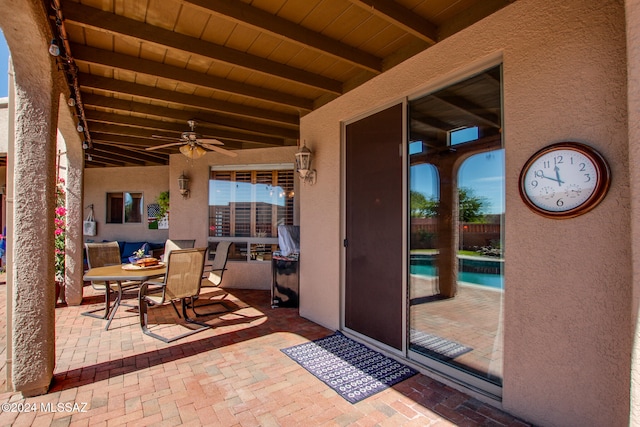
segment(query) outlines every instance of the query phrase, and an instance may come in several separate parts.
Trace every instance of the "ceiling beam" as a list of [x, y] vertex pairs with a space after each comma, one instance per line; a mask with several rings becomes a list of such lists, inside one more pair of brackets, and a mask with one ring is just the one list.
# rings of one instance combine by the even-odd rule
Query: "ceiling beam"
[[[167, 140], [155, 138], [142, 138], [131, 136], [118, 135], [99, 132], [93, 132], [94, 140], [99, 144], [120, 148], [144, 154], [144, 155], [155, 158], [159, 161], [168, 161], [168, 155], [176, 150], [169, 149], [163, 150], [147, 151], [146, 148], [152, 146], [167, 143], [172, 141], [168, 139]], [[243, 148], [240, 143], [230, 143], [225, 144], [225, 148]], [[177, 143], [179, 139], [175, 137], [171, 139]]]
[[414, 142], [419, 141], [423, 143], [423, 149], [429, 149], [440, 148], [447, 145], [446, 139], [444, 140], [434, 139], [432, 135], [427, 135], [421, 132], [411, 131], [410, 134], [410, 142]]
[[312, 49], [377, 73], [382, 72], [382, 59], [374, 55], [345, 44], [287, 20], [239, 1], [217, 0], [182, 0], [188, 3], [212, 13], [226, 17], [242, 24], [250, 26], [262, 32], [266, 32], [281, 38], [285, 38], [306, 48]]
[[102, 162], [98, 162], [97, 160], [92, 160], [90, 161], [85, 159], [85, 163], [84, 166], [85, 168], [98, 167], [102, 168], [110, 166], [110, 165], [107, 164]]
[[[153, 163], [168, 164], [170, 155], [179, 153], [179, 148], [182, 144], [178, 137], [164, 139], [160, 138], [149, 139], [138, 139], [131, 137], [127, 137], [120, 135], [112, 135], [99, 133], [96, 142], [104, 148], [108, 150], [112, 148], [127, 150], [132, 153], [139, 154], [134, 158], [141, 158], [145, 157], [154, 158]], [[235, 143], [231, 142], [224, 145], [225, 149], [244, 149], [246, 144]], [[162, 145], [173, 142], [177, 143], [175, 145], [155, 150], [148, 150], [146, 149], [158, 145]], [[137, 140], [138, 142], [133, 144], [129, 143], [126, 144], [118, 142], [125, 138]], [[145, 143], [140, 143], [141, 140]]]
[[412, 122], [414, 121], [437, 132], [448, 132], [457, 126], [441, 120], [440, 119], [417, 112], [411, 112], [410, 118]]
[[436, 44], [438, 37], [438, 29], [436, 25], [418, 14], [394, 1], [384, 0], [349, 0], [354, 4], [359, 6], [371, 13], [389, 22], [407, 32], [431, 44]]
[[146, 137], [145, 138], [134, 136], [125, 135], [103, 132], [98, 132], [92, 131], [92, 137], [95, 141], [109, 144], [114, 144], [123, 147], [128, 147], [132, 148], [143, 149], [149, 145], [154, 139]]
[[452, 152], [458, 158], [467, 157], [474, 154], [483, 153], [501, 148], [502, 144], [501, 135], [493, 135], [476, 140], [473, 144], [461, 144], [452, 146], [446, 145], [431, 148], [431, 147], [421, 153], [412, 155], [411, 160], [412, 165], [424, 163], [435, 164], [439, 162], [440, 156], [435, 156], [435, 154], [439, 154], [443, 156], [452, 155]]
[[174, 104], [220, 112], [245, 117], [250, 117], [263, 120], [298, 126], [299, 122], [299, 116], [285, 113], [217, 100], [196, 95], [162, 89], [85, 73], [79, 73], [78, 78], [81, 87], [129, 95], [142, 98], [168, 102]]
[[92, 160], [85, 160], [88, 162], [94, 161], [100, 164], [113, 166], [117, 166], [124, 167], [127, 163], [120, 160], [115, 160], [114, 157], [118, 157], [105, 153], [97, 152], [95, 153], [87, 153], [91, 156]]
[[486, 111], [486, 108], [481, 107], [461, 97], [457, 96], [433, 95], [429, 95], [430, 97], [439, 101], [453, 108], [482, 123], [495, 128], [500, 128], [500, 118], [494, 114], [488, 113], [477, 113], [474, 111]]
[[163, 64], [150, 60], [138, 58], [110, 51], [73, 43], [70, 47], [77, 62], [92, 64], [134, 72], [157, 78], [161, 78], [207, 88], [223, 92], [260, 100], [304, 110], [312, 110], [313, 106], [312, 100], [293, 95], [251, 85], [174, 66]]
[[303, 70], [253, 55], [208, 42], [159, 27], [104, 11], [78, 3], [65, 0], [62, 4], [65, 20], [86, 28], [90, 28], [111, 34], [127, 36], [166, 48], [171, 48], [190, 54], [198, 55], [260, 73], [273, 77], [277, 77], [296, 84], [301, 84], [325, 91], [337, 94], [342, 94], [342, 82]]
[[173, 120], [183, 120], [186, 128], [188, 120], [194, 119], [203, 126], [207, 124], [215, 125], [262, 134], [294, 139], [299, 139], [299, 131], [268, 125], [240, 119], [232, 117], [222, 117], [219, 115], [183, 110], [178, 110], [159, 106], [92, 94], [84, 94], [83, 101], [85, 106], [90, 106], [99, 107], [126, 112], [131, 112], [155, 116], [161, 118], [167, 118]]
[[481, 0], [468, 5], [464, 10], [458, 13], [450, 19], [440, 24], [438, 28], [439, 40], [443, 40], [492, 14], [516, 0]]
[[[134, 117], [95, 111], [87, 111], [87, 119], [91, 124], [91, 131], [118, 135], [131, 136], [148, 139], [149, 145], [161, 145], [153, 142], [161, 142], [157, 139], [153, 138], [153, 134], [166, 138], [175, 138], [177, 143], [182, 132], [187, 130], [184, 125]], [[211, 129], [207, 128], [207, 131], [201, 132], [204, 138], [216, 138], [226, 142], [226, 140], [245, 142], [259, 143], [271, 146], [282, 146], [286, 145], [284, 140], [281, 138], [259, 135], [255, 135], [238, 132], [216, 129]]]
[[141, 157], [128, 155], [123, 154], [124, 150], [119, 149], [115, 147], [111, 147], [100, 144], [94, 144], [92, 149], [90, 151], [91, 157], [98, 156], [103, 156], [112, 158], [116, 158], [120, 161], [140, 166], [145, 166], [147, 162], [141, 159]]
[[169, 160], [168, 156], [157, 152], [158, 155], [149, 155], [140, 150], [133, 149], [128, 149], [112, 145], [107, 142], [100, 142], [94, 139], [93, 142], [93, 149], [102, 152], [106, 152], [118, 155], [128, 159], [133, 159], [128, 161], [138, 160], [143, 162], [141, 163], [152, 163], [166, 165]]

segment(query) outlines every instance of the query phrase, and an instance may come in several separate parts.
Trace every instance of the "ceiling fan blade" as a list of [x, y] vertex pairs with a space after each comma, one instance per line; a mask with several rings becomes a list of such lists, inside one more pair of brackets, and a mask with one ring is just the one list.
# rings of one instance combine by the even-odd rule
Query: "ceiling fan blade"
[[238, 154], [232, 151], [227, 150], [216, 146], [214, 145], [207, 144], [200, 142], [203, 147], [216, 152], [232, 157], [237, 157]]
[[181, 145], [185, 144], [182, 142], [172, 142], [174, 143], [162, 144], [164, 145], [152, 146], [144, 149], [149, 151], [164, 148], [172, 146]]
[[225, 144], [216, 139], [198, 139], [198, 142], [205, 144], [218, 145], [223, 145]]

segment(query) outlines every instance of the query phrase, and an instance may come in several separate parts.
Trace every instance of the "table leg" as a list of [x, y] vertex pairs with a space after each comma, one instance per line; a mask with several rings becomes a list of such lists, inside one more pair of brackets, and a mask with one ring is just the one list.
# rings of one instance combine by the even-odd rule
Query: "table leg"
[[[111, 323], [120, 304], [120, 302], [122, 298], [122, 290], [121, 281], [116, 281], [117, 288], [116, 297], [113, 306], [109, 315], [107, 323], [104, 330], [108, 330], [109, 327]], [[107, 284], [110, 288], [110, 285], [108, 281]]]

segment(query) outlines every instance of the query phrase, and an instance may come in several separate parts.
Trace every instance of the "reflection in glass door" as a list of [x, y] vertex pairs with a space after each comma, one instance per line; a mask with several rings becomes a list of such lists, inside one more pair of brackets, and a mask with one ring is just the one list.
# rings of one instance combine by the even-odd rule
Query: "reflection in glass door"
[[502, 381], [502, 322], [504, 246], [503, 236], [504, 208], [504, 154], [501, 137], [501, 67], [495, 67], [467, 80], [409, 102], [410, 215], [409, 336], [409, 356], [413, 359], [492, 394], [500, 395]]

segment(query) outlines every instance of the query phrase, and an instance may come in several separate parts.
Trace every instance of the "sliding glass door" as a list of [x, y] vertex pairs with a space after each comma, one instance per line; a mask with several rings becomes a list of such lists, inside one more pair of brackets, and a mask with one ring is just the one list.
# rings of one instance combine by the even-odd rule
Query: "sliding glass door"
[[495, 395], [500, 395], [502, 380], [502, 322], [504, 246], [504, 151], [502, 146], [501, 93], [501, 67], [495, 67], [466, 80], [410, 101], [409, 106], [409, 265], [408, 350], [411, 358]]

